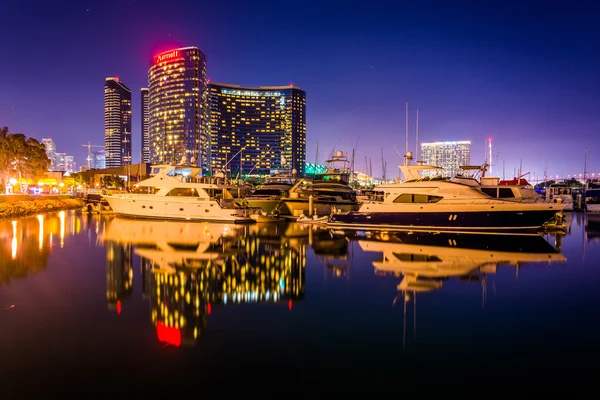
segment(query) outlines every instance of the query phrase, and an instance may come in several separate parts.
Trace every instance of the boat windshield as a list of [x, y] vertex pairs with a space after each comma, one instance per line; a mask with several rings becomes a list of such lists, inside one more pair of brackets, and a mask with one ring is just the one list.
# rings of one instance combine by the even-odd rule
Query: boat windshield
[[349, 182], [349, 177], [347, 174], [339, 173], [324, 173], [322, 174], [315, 174], [314, 179], [315, 181], [338, 182], [344, 184], [348, 184]]

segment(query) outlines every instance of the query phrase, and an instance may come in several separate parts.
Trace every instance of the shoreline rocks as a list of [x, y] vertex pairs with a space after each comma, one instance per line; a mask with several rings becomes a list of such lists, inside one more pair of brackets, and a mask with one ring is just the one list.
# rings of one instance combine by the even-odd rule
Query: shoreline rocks
[[16, 218], [58, 211], [76, 209], [81, 209], [84, 204], [84, 199], [67, 196], [52, 196], [44, 197], [36, 196], [32, 200], [31, 196], [16, 196], [6, 195], [0, 197], [0, 219]]

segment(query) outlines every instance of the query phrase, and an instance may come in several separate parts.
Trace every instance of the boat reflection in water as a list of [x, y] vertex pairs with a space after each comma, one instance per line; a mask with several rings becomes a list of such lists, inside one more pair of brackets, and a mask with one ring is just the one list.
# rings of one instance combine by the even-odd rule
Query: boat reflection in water
[[377, 273], [392, 273], [403, 278], [397, 290], [411, 292], [426, 291], [441, 288], [443, 279], [455, 276], [459, 277], [501, 265], [511, 265], [518, 266], [524, 263], [544, 262], [542, 263], [563, 262], [567, 259], [543, 237], [539, 235], [493, 235], [438, 233], [371, 232], [368, 239], [358, 240], [362, 251], [383, 252], [383, 258], [372, 263]]
[[585, 232], [586, 240], [591, 241], [598, 242], [600, 239], [600, 212], [585, 212]]
[[[155, 221], [114, 218], [109, 224], [103, 237], [107, 250], [107, 294], [113, 292], [108, 301], [118, 300], [119, 294], [125, 292], [122, 276], [130, 277], [130, 265], [122, 256], [109, 258], [109, 254], [118, 255], [127, 253], [129, 245], [133, 254], [140, 256], [144, 296], [149, 300], [151, 307], [150, 316], [160, 342], [177, 346], [182, 344], [193, 345], [205, 329], [207, 316], [218, 306], [256, 302], [271, 302], [284, 304], [291, 309], [293, 300], [301, 300], [304, 295], [304, 271], [306, 263], [306, 243], [284, 235], [286, 229], [278, 224], [257, 224], [249, 226], [202, 222]], [[132, 283], [127, 285], [127, 291], [132, 287]], [[117, 312], [121, 308], [117, 302]]]
[[567, 259], [541, 235], [497, 235], [463, 234], [423, 232], [418, 233], [398, 232], [357, 232], [354, 236], [364, 252], [382, 252], [382, 259], [373, 262], [376, 275], [393, 275], [402, 279], [396, 287], [399, 293], [394, 300], [393, 305], [400, 299], [404, 302], [404, 329], [406, 329], [406, 305], [413, 297], [413, 304], [416, 309], [416, 293], [421, 292], [430, 292], [442, 288], [444, 281], [452, 277], [468, 281], [482, 281], [482, 288], [485, 288], [485, 275], [491, 273], [495, 273], [497, 268], [502, 265], [518, 267], [531, 263], [564, 263]]

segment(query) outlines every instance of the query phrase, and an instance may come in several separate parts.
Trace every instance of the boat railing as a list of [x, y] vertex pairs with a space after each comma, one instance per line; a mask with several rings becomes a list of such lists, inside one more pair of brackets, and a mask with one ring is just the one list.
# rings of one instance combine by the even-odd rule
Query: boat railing
[[[443, 204], [499, 204], [497, 203], [506, 204], [521, 204], [525, 203], [529, 204], [538, 203], [542, 203], [549, 204], [553, 203], [541, 198], [537, 199], [527, 198], [517, 198], [513, 199], [507, 198], [493, 198], [485, 199], [487, 198], [459, 199], [447, 199], [449, 198], [443, 200]], [[372, 203], [377, 204], [386, 203], [384, 194], [379, 196], [365, 199], [361, 199], [363, 203]], [[393, 203], [396, 204], [429, 204], [427, 203]]]

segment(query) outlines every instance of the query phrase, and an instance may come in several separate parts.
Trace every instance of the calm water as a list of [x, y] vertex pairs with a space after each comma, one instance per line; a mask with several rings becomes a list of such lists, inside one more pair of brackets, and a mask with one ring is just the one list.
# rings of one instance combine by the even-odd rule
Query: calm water
[[542, 369], [592, 368], [600, 351], [600, 221], [587, 221], [585, 214], [571, 214], [566, 235], [534, 237], [385, 234], [365, 231], [346, 237], [316, 227], [290, 223], [243, 226], [221, 224], [139, 221], [70, 211], [0, 223], [0, 387], [3, 393], [22, 394], [29, 390], [66, 390], [76, 383], [107, 392], [124, 384], [138, 394], [161, 385], [176, 388], [213, 382], [232, 383], [247, 378], [266, 385], [281, 377], [296, 382], [380, 382], [379, 388], [397, 389], [401, 378], [410, 378], [412, 382], [467, 382], [486, 377], [530, 378]]

